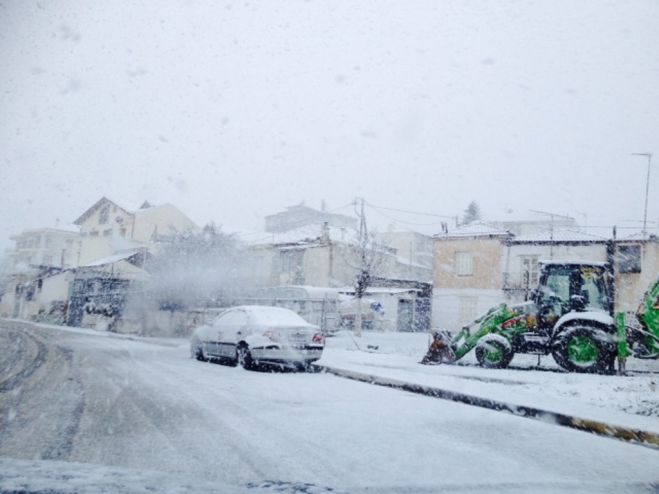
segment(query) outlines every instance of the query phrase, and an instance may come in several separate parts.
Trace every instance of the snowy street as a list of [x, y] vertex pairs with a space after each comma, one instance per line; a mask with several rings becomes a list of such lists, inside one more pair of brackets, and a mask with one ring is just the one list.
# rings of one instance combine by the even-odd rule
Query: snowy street
[[477, 489], [481, 486], [553, 491], [578, 486], [600, 491], [646, 491], [642, 484], [657, 482], [658, 451], [517, 417], [342, 379], [328, 374], [255, 372], [191, 360], [186, 340], [146, 340], [84, 330], [42, 328], [2, 320], [0, 334], [0, 408], [1, 412], [0, 455], [8, 469], [7, 459], [43, 459], [160, 471], [186, 478], [217, 482], [235, 487], [266, 480], [305, 482], [350, 492], [370, 487], [380, 491], [431, 490], [439, 485]]

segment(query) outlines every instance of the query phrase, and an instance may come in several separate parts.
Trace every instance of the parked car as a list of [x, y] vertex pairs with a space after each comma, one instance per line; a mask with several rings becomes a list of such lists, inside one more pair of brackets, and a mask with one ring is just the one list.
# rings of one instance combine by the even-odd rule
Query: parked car
[[191, 355], [199, 360], [219, 360], [234, 365], [240, 365], [248, 369], [264, 364], [275, 364], [307, 368], [313, 362], [321, 358], [325, 341], [319, 327], [307, 322], [293, 311], [279, 307], [259, 306], [240, 306], [226, 310], [209, 323], [196, 329], [191, 338]]

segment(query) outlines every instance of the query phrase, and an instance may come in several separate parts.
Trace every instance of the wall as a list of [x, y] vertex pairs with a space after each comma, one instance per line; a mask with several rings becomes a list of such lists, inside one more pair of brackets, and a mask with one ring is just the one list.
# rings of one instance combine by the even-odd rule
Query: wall
[[[451, 330], [457, 330], [494, 306], [504, 301], [505, 297], [503, 290], [504, 240], [499, 237], [482, 236], [484, 237], [459, 238], [455, 239], [447, 238], [435, 239], [433, 275], [433, 295], [432, 322], [433, 326]], [[458, 275], [456, 264], [456, 254], [462, 252], [472, 254], [472, 275]]]
[[[476, 237], [465, 239], [443, 239], [435, 241], [433, 273], [433, 284], [435, 288], [450, 289], [500, 289], [503, 284], [502, 262], [504, 245], [501, 239], [494, 237]], [[456, 273], [456, 256], [457, 252], [467, 252], [473, 255], [473, 274], [465, 276]]]
[[134, 214], [134, 226], [131, 239], [141, 242], [152, 242], [154, 233], [158, 235], [170, 235], [190, 231], [194, 231], [198, 229], [196, 225], [176, 207], [170, 204], [162, 204], [164, 205], [137, 210]]
[[8, 253], [11, 259], [11, 268], [13, 272], [20, 264], [29, 265], [45, 265], [59, 267], [70, 267], [76, 265], [79, 247], [77, 232], [45, 228], [25, 231], [18, 235], [11, 238], [15, 243], [13, 250]]
[[620, 242], [616, 245], [641, 245], [641, 273], [621, 273], [616, 268], [616, 311], [631, 311], [635, 312], [642, 300], [645, 293], [657, 279], [659, 275], [659, 241], [635, 242]]

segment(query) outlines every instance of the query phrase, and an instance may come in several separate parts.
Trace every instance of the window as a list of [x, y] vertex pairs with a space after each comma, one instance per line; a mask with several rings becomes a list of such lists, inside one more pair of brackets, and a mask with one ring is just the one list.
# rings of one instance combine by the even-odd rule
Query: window
[[538, 284], [539, 277], [538, 258], [537, 256], [520, 256], [521, 270], [521, 281], [524, 286], [534, 286]]
[[99, 224], [104, 224], [108, 223], [109, 215], [109, 206], [106, 206], [100, 210], [99, 217]]
[[456, 252], [455, 257], [455, 271], [458, 276], [469, 276], [473, 275], [473, 255], [469, 252]]
[[214, 321], [213, 325], [217, 327], [222, 326], [244, 326], [247, 322], [247, 318], [246, 314], [242, 311], [230, 311], [220, 316]]
[[304, 284], [304, 250], [284, 250], [280, 251], [281, 267], [281, 273], [285, 278], [285, 284]]
[[470, 322], [476, 319], [478, 315], [477, 311], [478, 303], [478, 298], [473, 296], [460, 296], [459, 299], [459, 312], [460, 324], [465, 324]]
[[619, 272], [622, 273], [641, 273], [641, 249], [640, 245], [622, 245], [618, 247], [617, 257]]

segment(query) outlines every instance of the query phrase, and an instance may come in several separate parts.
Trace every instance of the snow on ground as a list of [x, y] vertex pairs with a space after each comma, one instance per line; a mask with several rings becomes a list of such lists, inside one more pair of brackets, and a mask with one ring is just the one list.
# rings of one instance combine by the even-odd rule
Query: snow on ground
[[525, 405], [629, 427], [659, 432], [659, 361], [628, 360], [628, 376], [574, 374], [565, 372], [556, 365], [551, 356], [542, 357], [540, 367], [536, 355], [515, 355], [510, 369], [485, 369], [478, 366], [472, 352], [456, 365], [422, 365], [418, 363], [428, 347], [428, 335], [424, 333], [390, 333], [364, 332], [362, 337], [355, 337], [349, 332], [344, 331], [328, 339], [323, 357], [318, 364], [465, 393], [520, 405]]
[[[168, 343], [120, 337], [107, 333], [11, 326], [0, 329], [0, 358], [6, 392], [0, 392], [0, 459], [0, 492], [18, 478], [31, 482], [33, 492], [41, 492], [34, 487], [41, 470], [45, 479], [42, 486], [61, 485], [61, 477], [52, 477], [58, 468], [20, 463], [13, 460], [54, 460], [142, 470], [148, 487], [153, 483], [150, 471], [166, 472], [180, 479], [193, 479], [238, 489], [274, 481], [278, 485], [312, 484], [318, 488], [330, 487], [339, 492], [435, 492], [442, 489], [464, 492], [646, 492], [657, 479], [657, 451], [549, 424], [446, 401], [347, 380], [329, 374], [248, 372], [242, 369], [191, 360], [186, 340]], [[341, 335], [330, 341], [326, 358], [353, 355], [366, 367], [371, 357], [384, 358], [377, 366], [400, 373], [399, 363], [413, 366], [417, 356], [409, 352], [421, 335], [366, 335], [361, 342], [374, 338], [396, 354], [370, 353], [344, 349], [351, 340]], [[439, 368], [418, 366], [422, 372]], [[6, 351], [12, 341], [16, 351]]]

